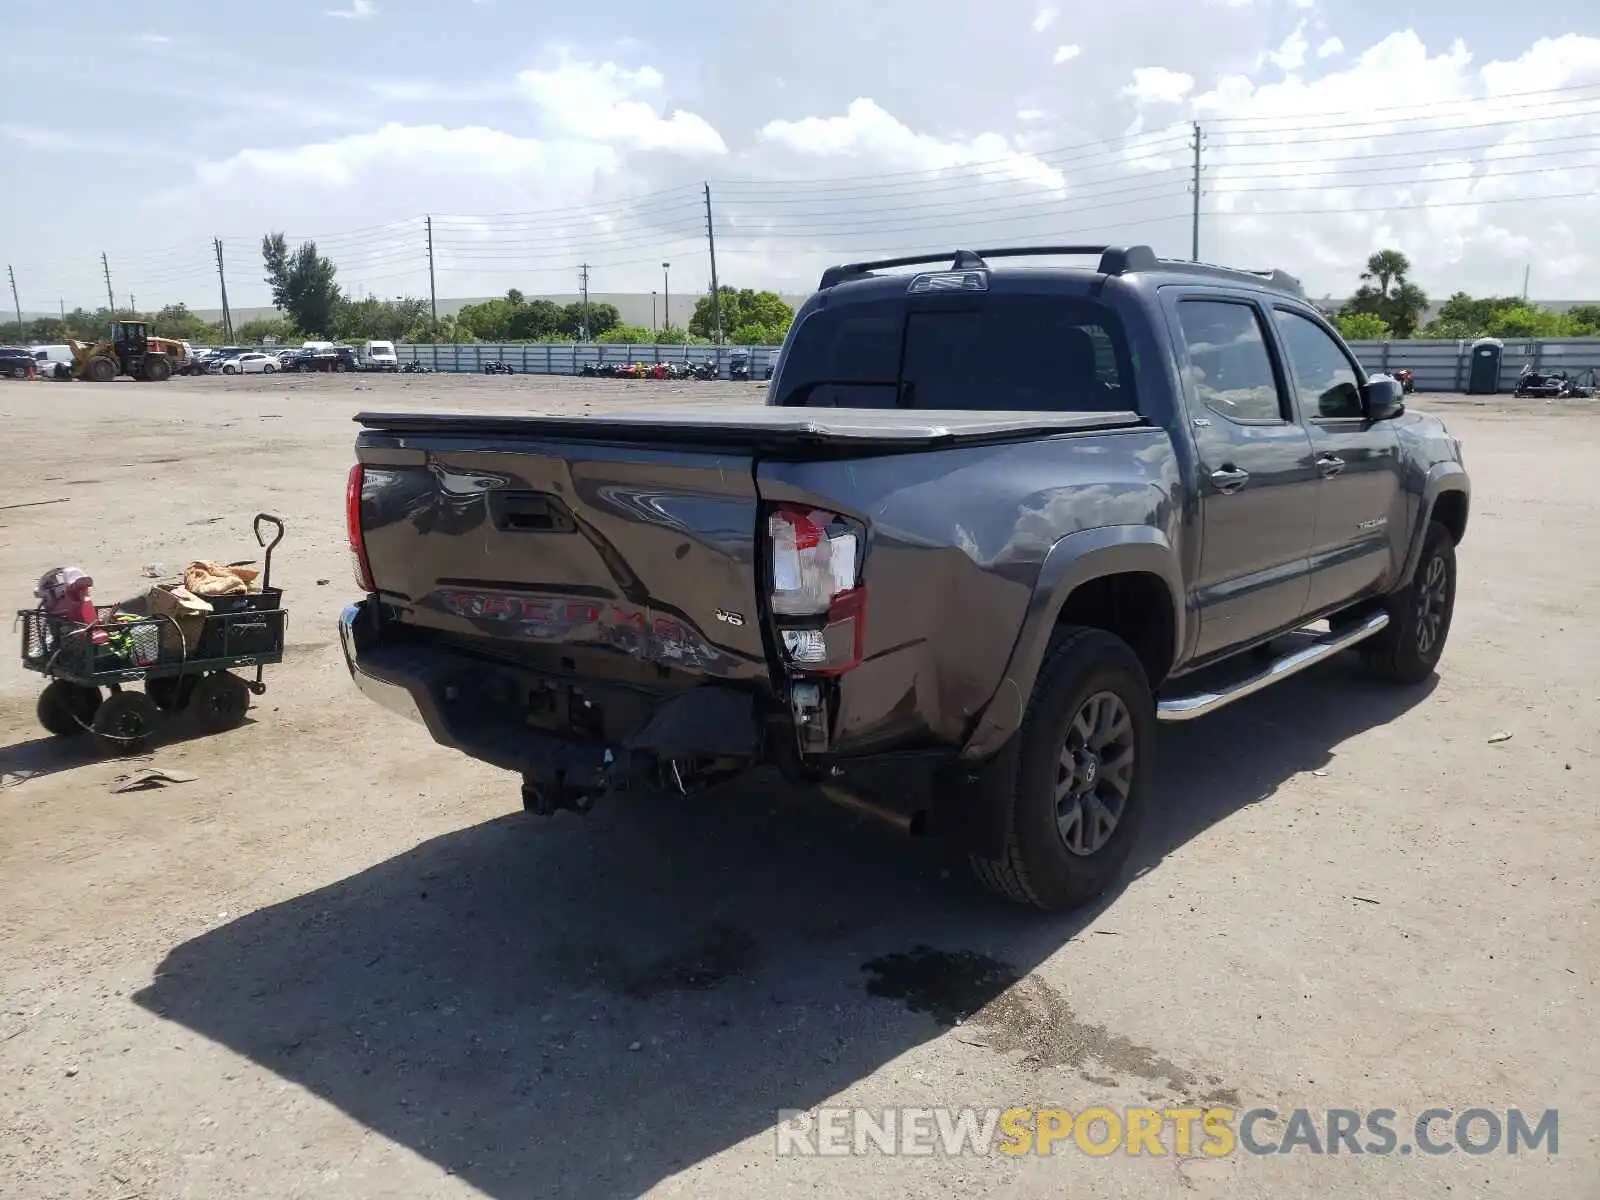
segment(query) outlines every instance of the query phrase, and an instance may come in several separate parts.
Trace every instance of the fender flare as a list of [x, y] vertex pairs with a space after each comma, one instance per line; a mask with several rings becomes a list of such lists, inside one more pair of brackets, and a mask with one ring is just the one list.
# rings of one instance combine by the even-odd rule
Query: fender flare
[[1186, 603], [1177, 554], [1163, 531], [1150, 525], [1113, 525], [1078, 531], [1056, 541], [1043, 561], [1019, 634], [998, 687], [985, 706], [958, 758], [966, 766], [996, 755], [1020, 726], [1060, 612], [1070, 594], [1082, 584], [1112, 575], [1136, 573], [1153, 574], [1165, 582], [1172, 600], [1174, 656], [1181, 656], [1185, 648]]
[[1452, 461], [1434, 463], [1427, 471], [1414, 526], [1411, 530], [1406, 558], [1398, 586], [1403, 587], [1410, 583], [1418, 566], [1426, 536], [1438, 499], [1446, 493], [1460, 493], [1464, 496], [1470, 513], [1471, 490], [1469, 478], [1462, 464]]

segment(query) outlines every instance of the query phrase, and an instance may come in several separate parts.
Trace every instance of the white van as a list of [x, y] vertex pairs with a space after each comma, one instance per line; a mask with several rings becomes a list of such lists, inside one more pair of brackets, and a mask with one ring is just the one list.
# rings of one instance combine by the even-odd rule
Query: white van
[[358, 351], [358, 360], [361, 367], [368, 370], [382, 370], [393, 371], [398, 370], [398, 361], [394, 343], [390, 341], [373, 341], [369, 340], [361, 344]]

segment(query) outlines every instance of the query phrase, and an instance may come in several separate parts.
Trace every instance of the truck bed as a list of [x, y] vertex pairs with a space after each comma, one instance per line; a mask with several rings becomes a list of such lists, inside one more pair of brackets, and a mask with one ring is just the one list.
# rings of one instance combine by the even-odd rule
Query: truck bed
[[519, 437], [562, 441], [631, 442], [752, 450], [779, 454], [798, 451], [871, 452], [913, 451], [951, 445], [1016, 440], [1141, 426], [1144, 421], [1134, 412], [1029, 412], [776, 407], [752, 404], [695, 411], [663, 409], [580, 415], [447, 412], [408, 413], [360, 412], [354, 419], [369, 430], [393, 433], [476, 438]]

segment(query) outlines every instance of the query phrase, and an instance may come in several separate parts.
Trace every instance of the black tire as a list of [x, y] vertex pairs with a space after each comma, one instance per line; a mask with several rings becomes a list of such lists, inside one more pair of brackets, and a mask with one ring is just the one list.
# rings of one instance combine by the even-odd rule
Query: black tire
[[26, 367], [22, 365], [16, 365], [11, 370], [12, 377], [17, 380], [22, 380], [28, 378], [28, 371]]
[[[1114, 881], [1134, 847], [1146, 807], [1154, 753], [1155, 705], [1143, 668], [1127, 643], [1098, 629], [1070, 627], [1057, 633], [1038, 676], [1019, 736], [1020, 750], [1012, 794], [991, 796], [990, 802], [1010, 805], [1010, 832], [1001, 859], [971, 859], [974, 872], [985, 887], [1009, 900], [1052, 911], [1066, 911], [1092, 901]], [[1117, 735], [1087, 756], [1072, 747], [1075, 739], [1081, 742], [1084, 716], [1093, 727], [1110, 708], [1107, 729]], [[1124, 768], [1113, 770], [1125, 753], [1131, 759]], [[1068, 771], [1069, 757], [1079, 763]]]
[[236, 727], [244, 721], [249, 707], [249, 690], [244, 680], [226, 671], [220, 671], [204, 677], [195, 685], [187, 706], [198, 728], [207, 733], [219, 733]]
[[63, 737], [78, 736], [90, 730], [103, 699], [98, 689], [61, 680], [52, 680], [39, 695], [36, 711], [40, 726], [53, 735]]
[[125, 755], [138, 754], [152, 742], [161, 724], [161, 713], [154, 700], [143, 692], [123, 691], [114, 693], [104, 700], [94, 718], [93, 731], [104, 747], [111, 753]]
[[237, 369], [232, 363], [224, 365], [223, 372], [226, 375], [237, 374]]
[[272, 374], [276, 372], [277, 368], [273, 364], [269, 363], [263, 366], [263, 374]]
[[1391, 622], [1382, 632], [1360, 644], [1359, 653], [1369, 669], [1382, 678], [1401, 684], [1417, 684], [1432, 675], [1442, 654], [1452, 621], [1456, 584], [1455, 543], [1449, 531], [1439, 521], [1430, 522], [1416, 570], [1409, 584], [1385, 599], [1384, 605]]
[[199, 680], [195, 674], [146, 679], [144, 689], [162, 712], [169, 715], [183, 709], [187, 706]]
[[153, 382], [165, 382], [170, 378], [172, 371], [170, 360], [163, 355], [147, 357], [144, 366], [143, 377], [147, 380]]
[[84, 377], [89, 381], [99, 383], [111, 382], [116, 376], [119, 367], [111, 358], [101, 355], [90, 359], [84, 370]]

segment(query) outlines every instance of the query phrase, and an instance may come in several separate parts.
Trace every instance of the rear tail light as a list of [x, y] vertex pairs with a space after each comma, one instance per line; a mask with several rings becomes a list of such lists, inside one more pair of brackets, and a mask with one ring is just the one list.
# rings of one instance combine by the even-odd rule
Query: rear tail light
[[778, 625], [778, 633], [785, 660], [795, 669], [818, 674], [842, 674], [860, 664], [864, 642], [867, 594], [861, 580], [862, 526], [832, 512], [784, 504], [771, 512], [767, 521], [772, 570], [770, 607]]
[[365, 592], [371, 593], [376, 590], [366, 552], [361, 522], [361, 503], [364, 480], [364, 466], [358, 463], [350, 469], [347, 482], [346, 505], [347, 533], [353, 571], [357, 585]]

